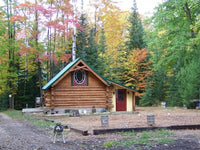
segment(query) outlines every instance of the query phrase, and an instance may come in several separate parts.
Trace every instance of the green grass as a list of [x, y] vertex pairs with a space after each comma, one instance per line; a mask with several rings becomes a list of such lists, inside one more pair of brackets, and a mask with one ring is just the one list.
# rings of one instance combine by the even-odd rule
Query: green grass
[[116, 143], [117, 142], [111, 141], [107, 142], [104, 144], [104, 148], [105, 147], [109, 148], [114, 146]]
[[174, 142], [174, 139], [170, 138], [165, 138], [161, 139], [159, 139], [158, 138], [157, 143], [169, 143]]
[[[120, 133], [124, 136], [128, 136], [118, 141], [109, 141], [104, 144], [104, 147], [130, 147], [136, 145], [136, 144], [143, 145], [142, 147], [147, 147], [158, 144], [159, 143], [170, 143], [174, 141], [174, 139], [169, 137], [171, 136], [169, 135], [173, 135], [173, 133], [167, 130], [157, 130], [153, 131], [145, 131], [140, 133], [132, 132], [126, 132]], [[137, 147], [140, 148], [141, 148], [141, 146]]]
[[8, 111], [4, 111], [2, 112], [6, 114], [10, 117], [16, 119], [23, 119], [28, 118], [28, 116], [24, 116], [22, 115], [22, 111], [14, 110], [6, 110]]
[[54, 122], [42, 121], [38, 121], [32, 120], [31, 122], [35, 125], [39, 127], [51, 127], [56, 125], [56, 123]]
[[122, 135], [135, 136], [137, 134], [133, 131], [131, 132], [122, 132]]
[[35, 125], [39, 127], [46, 127], [50, 128], [56, 125], [56, 123], [54, 122], [44, 121], [44, 120], [41, 116], [31, 115], [24, 115], [23, 116], [22, 111], [16, 110], [9, 110], [2, 112], [6, 114], [10, 117], [16, 119], [22, 120], [26, 120], [32, 124], [33, 125]]

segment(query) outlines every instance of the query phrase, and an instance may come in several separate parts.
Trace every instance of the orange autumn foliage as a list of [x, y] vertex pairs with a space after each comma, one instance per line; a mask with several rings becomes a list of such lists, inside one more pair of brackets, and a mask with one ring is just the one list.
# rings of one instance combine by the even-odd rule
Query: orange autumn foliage
[[[124, 65], [126, 69], [126, 70], [124, 74], [124, 78], [126, 79], [126, 86], [130, 86], [130, 87], [134, 88], [139, 91], [144, 91], [147, 76], [151, 73], [149, 67], [150, 61], [147, 60], [147, 56], [148, 52], [146, 49], [136, 49], [138, 50], [133, 50], [128, 57], [126, 63], [125, 61]], [[137, 95], [140, 96], [141, 96], [141, 94]]]

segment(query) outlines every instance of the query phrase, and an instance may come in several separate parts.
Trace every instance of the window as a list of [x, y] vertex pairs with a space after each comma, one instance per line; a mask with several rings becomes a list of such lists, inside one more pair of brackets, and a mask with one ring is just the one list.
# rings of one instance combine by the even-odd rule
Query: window
[[87, 78], [86, 71], [82, 70], [83, 69], [79, 69], [73, 72], [73, 86], [86, 86], [87, 84]]
[[82, 84], [84, 82], [85, 78], [85, 71], [80, 69], [74, 72], [74, 78], [76, 83], [78, 84]]
[[123, 101], [124, 99], [124, 91], [118, 91], [118, 101]]

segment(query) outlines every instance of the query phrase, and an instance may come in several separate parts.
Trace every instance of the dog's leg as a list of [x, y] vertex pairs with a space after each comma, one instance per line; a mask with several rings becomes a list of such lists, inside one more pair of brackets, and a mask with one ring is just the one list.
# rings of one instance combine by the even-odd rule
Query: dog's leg
[[65, 144], [66, 143], [65, 138], [63, 132], [62, 133], [63, 143]]
[[54, 133], [53, 143], [55, 143], [57, 134], [57, 132]]
[[54, 131], [52, 138], [53, 143], [55, 143], [54, 140], [55, 136], [55, 132]]

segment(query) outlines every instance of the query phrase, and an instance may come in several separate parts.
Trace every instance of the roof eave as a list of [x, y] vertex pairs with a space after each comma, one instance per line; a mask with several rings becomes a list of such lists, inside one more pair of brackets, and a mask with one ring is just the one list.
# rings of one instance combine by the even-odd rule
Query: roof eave
[[121, 87], [131, 91], [133, 92], [137, 92], [138, 94], [138, 91], [129, 87], [126, 86], [122, 84], [116, 82], [112, 80], [108, 80], [110, 83]]
[[[52, 86], [56, 81], [60, 79], [60, 77], [61, 77], [70, 69], [82, 58], [77, 58], [75, 61], [71, 62], [61, 70], [58, 74], [56, 74], [45, 86], [44, 85], [42, 89], [45, 90], [46, 90]], [[71, 66], [70, 64], [71, 63]]]
[[62, 76], [66, 73], [75, 65], [80, 61], [81, 61], [87, 65], [91, 70], [94, 74], [100, 78], [102, 82], [108, 86], [110, 85], [110, 81], [109, 83], [108, 80], [102, 76], [92, 67], [88, 64], [87, 63], [84, 59], [80, 58], [77, 58], [76, 60], [70, 63], [65, 67], [55, 76], [44, 86], [43, 87], [42, 89], [45, 90], [49, 89], [49, 88], [55, 84]]

